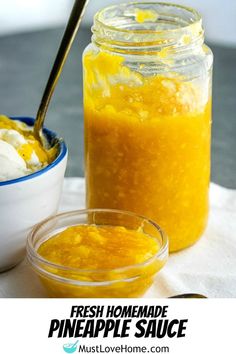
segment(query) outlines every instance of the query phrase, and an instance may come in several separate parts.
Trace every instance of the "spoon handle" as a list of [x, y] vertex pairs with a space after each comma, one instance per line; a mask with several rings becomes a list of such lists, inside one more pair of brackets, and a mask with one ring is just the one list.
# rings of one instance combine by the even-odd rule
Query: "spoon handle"
[[37, 139], [41, 140], [40, 135], [42, 129], [49, 103], [59, 78], [64, 65], [73, 42], [80, 25], [81, 20], [85, 10], [85, 8], [89, 0], [75, 0], [75, 2], [66, 28], [53, 66], [46, 86], [44, 91], [38, 111], [36, 116], [36, 120], [34, 126], [34, 134]]
[[206, 296], [199, 294], [194, 293], [191, 293], [187, 294], [182, 294], [170, 297], [169, 298], [177, 299], [178, 298], [207, 298]]
[[77, 343], [78, 345], [79, 340], [78, 340], [72, 345], [71, 349], [72, 348], [76, 347]]

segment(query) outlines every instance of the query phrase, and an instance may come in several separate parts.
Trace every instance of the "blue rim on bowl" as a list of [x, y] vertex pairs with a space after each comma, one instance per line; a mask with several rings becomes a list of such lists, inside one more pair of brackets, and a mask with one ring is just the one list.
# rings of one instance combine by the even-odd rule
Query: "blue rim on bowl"
[[[67, 148], [65, 143], [62, 139], [59, 144], [60, 148], [59, 154], [53, 162], [47, 166], [35, 172], [25, 176], [10, 180], [0, 182], [0, 187], [6, 185], [7, 185], [13, 184], [25, 181], [36, 177], [45, 173], [53, 168], [61, 162], [66, 155], [67, 153]], [[11, 117], [12, 120], [18, 120], [25, 123], [30, 126], [33, 126], [35, 119], [31, 117]], [[56, 133], [44, 127], [43, 131], [49, 142], [50, 144], [57, 135], [56, 134]]]

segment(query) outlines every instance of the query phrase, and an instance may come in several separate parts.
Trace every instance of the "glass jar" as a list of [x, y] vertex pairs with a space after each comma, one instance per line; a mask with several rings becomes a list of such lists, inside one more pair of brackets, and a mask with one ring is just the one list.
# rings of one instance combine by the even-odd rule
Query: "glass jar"
[[108, 7], [96, 14], [93, 29], [92, 43], [85, 50], [83, 59], [84, 71], [85, 152], [87, 208], [112, 208], [136, 212], [157, 221], [170, 237], [170, 251], [176, 251], [191, 245], [200, 237], [206, 227], [209, 204], [208, 200], [210, 173], [211, 107], [211, 84], [213, 55], [211, 51], [204, 43], [204, 34], [201, 17], [195, 10], [183, 6], [161, 3], [142, 3], [137, 2]]

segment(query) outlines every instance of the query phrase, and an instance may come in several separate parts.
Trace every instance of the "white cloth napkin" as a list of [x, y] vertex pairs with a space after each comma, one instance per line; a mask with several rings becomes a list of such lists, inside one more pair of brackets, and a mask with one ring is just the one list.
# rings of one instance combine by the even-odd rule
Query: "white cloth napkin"
[[[180, 252], [171, 255], [167, 264], [158, 275], [154, 284], [145, 297], [168, 297], [176, 294], [193, 292], [202, 293], [209, 297], [236, 297], [236, 190], [230, 190], [211, 183], [210, 194], [210, 200], [211, 208], [209, 221], [207, 229], [200, 241], [192, 247]], [[7, 272], [0, 274], [0, 297], [46, 297], [47, 295], [36, 277], [25, 260], [13, 269]], [[83, 178], [65, 178], [64, 187], [60, 210], [65, 211], [84, 208], [84, 193], [85, 187]]]

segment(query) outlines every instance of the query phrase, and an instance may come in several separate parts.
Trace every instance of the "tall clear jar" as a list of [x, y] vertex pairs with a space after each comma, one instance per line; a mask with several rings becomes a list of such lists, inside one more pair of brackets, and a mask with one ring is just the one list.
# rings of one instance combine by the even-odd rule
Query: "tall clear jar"
[[202, 234], [206, 226], [209, 206], [208, 198], [210, 174], [211, 106], [211, 91], [213, 54], [205, 44], [201, 16], [193, 9], [173, 4], [152, 2], [148, 3], [137, 2], [108, 7], [96, 14], [94, 21], [92, 42], [85, 50], [83, 59], [84, 71], [85, 154], [87, 208], [106, 208], [121, 209], [138, 213], [157, 221], [170, 237], [170, 251], [176, 251], [192, 245]]

